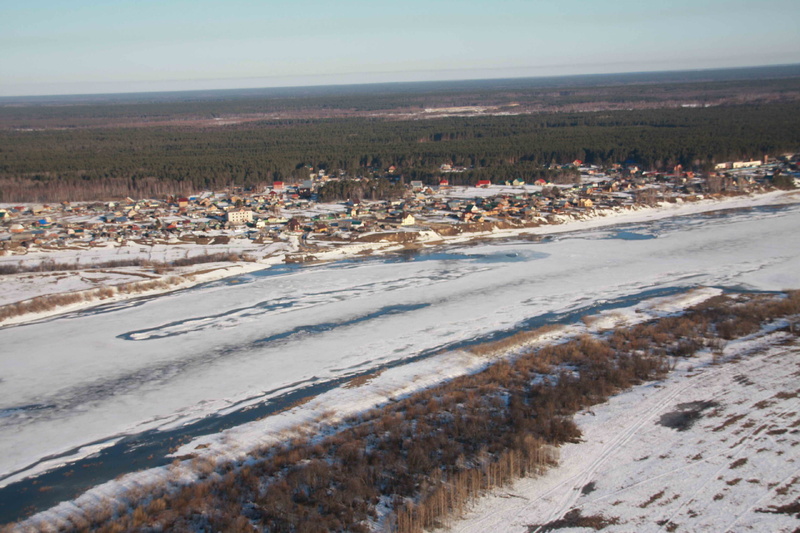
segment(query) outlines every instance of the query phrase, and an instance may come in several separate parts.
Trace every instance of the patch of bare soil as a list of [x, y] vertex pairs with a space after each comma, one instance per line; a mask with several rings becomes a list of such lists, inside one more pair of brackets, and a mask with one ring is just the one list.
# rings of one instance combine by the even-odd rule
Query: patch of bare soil
[[580, 509], [574, 509], [566, 513], [563, 517], [544, 524], [535, 525], [528, 525], [528, 533], [546, 533], [560, 529], [573, 528], [590, 528], [596, 530], [601, 530], [610, 525], [614, 525], [620, 522], [617, 517], [608, 518], [601, 515], [582, 516]]
[[704, 411], [718, 406], [717, 402], [709, 401], [697, 401], [686, 403], [678, 404], [676, 410], [663, 414], [657, 422], [661, 425], [679, 431], [685, 431], [692, 427], [696, 421], [702, 417]]
[[800, 519], [800, 500], [796, 500], [789, 504], [784, 505], [780, 506], [770, 506], [765, 509], [757, 509], [756, 512], [763, 513], [783, 514], [792, 515], [796, 518]]
[[357, 376], [352, 379], [342, 387], [350, 389], [359, 387], [365, 385], [373, 380], [379, 376], [383, 373], [383, 369], [382, 369], [375, 372], [368, 374]]

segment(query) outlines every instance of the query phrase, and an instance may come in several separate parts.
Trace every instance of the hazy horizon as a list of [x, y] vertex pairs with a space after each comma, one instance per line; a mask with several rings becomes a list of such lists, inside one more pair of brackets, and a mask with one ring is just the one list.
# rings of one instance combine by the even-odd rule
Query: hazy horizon
[[404, 0], [389, 4], [350, 0], [333, 3], [305, 0], [288, 3], [200, 0], [139, 1], [119, 0], [102, 4], [79, 0], [67, 4], [52, 0], [0, 5], [0, 96], [95, 94], [427, 81], [717, 69], [800, 63], [800, 34], [794, 27], [800, 4], [787, 0], [675, 0], [668, 7], [631, 0], [564, 0], [558, 4], [542, 0], [482, 0], [442, 1]]
[[[10, 101], [31, 99], [96, 97], [134, 95], [198, 93], [224, 91], [263, 91], [286, 89], [316, 89], [390, 85], [407, 85], [433, 83], [460, 83], [514, 80], [568, 81], [606, 77], [610, 78], [643, 77], [662, 77], [692, 75], [750, 72], [754, 75], [760, 71], [799, 69], [800, 63], [761, 65], [750, 65], [688, 69], [639, 70], [627, 71], [588, 71], [547, 74], [517, 74], [498, 70], [451, 71], [449, 76], [442, 76], [442, 71], [437, 71], [438, 76], [424, 76], [425, 72], [389, 73], [358, 73], [323, 76], [250, 78], [194, 80], [169, 80], [158, 82], [117, 83], [99, 84], [96, 92], [74, 92], [0, 95], [0, 100]], [[779, 72], [778, 77], [800, 75], [800, 70], [796, 72]], [[738, 79], [742, 77], [735, 75], [724, 79]]]

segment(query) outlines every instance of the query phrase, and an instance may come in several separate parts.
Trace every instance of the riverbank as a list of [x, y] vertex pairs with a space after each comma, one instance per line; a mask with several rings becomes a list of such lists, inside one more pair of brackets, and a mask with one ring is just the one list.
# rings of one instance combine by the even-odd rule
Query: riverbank
[[[0, 301], [0, 326], [20, 324], [106, 304], [144, 297], [152, 297], [230, 277], [253, 272], [285, 263], [321, 263], [396, 253], [408, 248], [428, 248], [492, 239], [554, 234], [624, 224], [643, 222], [729, 209], [742, 209], [771, 205], [782, 205], [800, 202], [800, 191], [772, 191], [766, 193], [742, 196], [731, 196], [687, 202], [665, 203], [653, 207], [639, 205], [628, 208], [588, 212], [580, 217], [564, 216], [551, 217], [551, 223], [538, 223], [520, 227], [504, 227], [500, 224], [466, 225], [471, 231], [453, 231], [464, 228], [454, 224], [441, 230], [411, 227], [395, 232], [361, 235], [356, 241], [326, 241], [313, 239], [303, 242], [296, 236], [291, 236], [284, 242], [255, 248], [248, 245], [226, 247], [225, 251], [247, 254], [252, 260], [232, 263], [210, 263], [195, 267], [181, 267], [159, 272], [147, 267], [126, 267], [98, 270], [78, 270], [4, 275], [4, 294]], [[198, 255], [206, 246], [183, 244], [156, 250], [136, 245], [91, 250], [95, 261], [106, 259], [128, 259]], [[18, 257], [21, 262], [56, 260], [60, 262], [91, 264], [86, 258], [87, 250], [60, 251], [56, 257], [47, 251]], [[9, 257], [4, 259], [3, 264], [13, 264]]]

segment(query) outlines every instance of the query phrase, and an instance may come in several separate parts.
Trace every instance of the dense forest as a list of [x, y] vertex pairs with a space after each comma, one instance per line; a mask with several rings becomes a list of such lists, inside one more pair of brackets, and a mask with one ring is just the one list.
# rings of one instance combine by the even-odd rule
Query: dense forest
[[127, 128], [87, 128], [0, 132], [0, 201], [44, 201], [96, 199], [126, 196], [144, 197], [221, 188], [227, 186], [264, 186], [276, 180], [307, 179], [310, 168], [345, 172], [352, 176], [381, 176], [391, 164], [404, 179], [432, 182], [438, 178], [440, 165], [446, 163], [467, 167], [472, 171], [449, 175], [452, 184], [473, 184], [479, 179], [508, 180], [519, 178], [528, 180], [547, 174], [546, 166], [560, 165], [578, 159], [591, 164], [606, 165], [619, 162], [634, 162], [647, 169], [669, 169], [678, 162], [686, 168], [707, 169], [716, 162], [752, 158], [796, 150], [800, 144], [800, 103], [665, 109], [463, 117], [403, 121], [363, 118], [268, 120], [213, 128], [167, 127]]

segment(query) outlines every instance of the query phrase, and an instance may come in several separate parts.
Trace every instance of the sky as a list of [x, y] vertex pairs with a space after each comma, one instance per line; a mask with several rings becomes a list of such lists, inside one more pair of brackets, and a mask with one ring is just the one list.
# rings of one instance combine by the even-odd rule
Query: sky
[[800, 0], [511, 0], [258, 0], [0, 0], [0, 96], [72, 94], [339, 84], [379, 82], [493, 78], [717, 68], [800, 63]]

